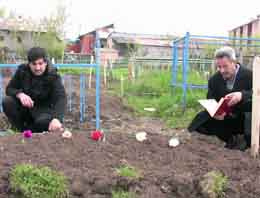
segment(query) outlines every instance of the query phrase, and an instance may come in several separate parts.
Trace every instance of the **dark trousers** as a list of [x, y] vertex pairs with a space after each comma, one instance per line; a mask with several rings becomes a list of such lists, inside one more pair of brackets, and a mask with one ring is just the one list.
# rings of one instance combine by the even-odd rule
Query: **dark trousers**
[[32, 130], [34, 132], [39, 132], [48, 131], [49, 124], [52, 119], [52, 115], [48, 112], [48, 108], [41, 108], [41, 109], [34, 107], [31, 109], [23, 107], [18, 99], [15, 98], [10, 96], [6, 96], [3, 101], [3, 110], [12, 126], [22, 131], [28, 129]]
[[245, 139], [248, 145], [252, 144], [251, 143], [251, 112], [242, 112], [232, 117], [227, 117], [223, 120], [217, 120], [213, 118], [210, 117], [206, 111], [202, 111], [196, 116], [188, 128], [189, 132], [196, 131], [203, 134], [210, 135], [214, 135], [218, 137], [222, 140], [226, 142], [228, 142], [230, 138], [235, 135], [240, 134], [244, 134]]

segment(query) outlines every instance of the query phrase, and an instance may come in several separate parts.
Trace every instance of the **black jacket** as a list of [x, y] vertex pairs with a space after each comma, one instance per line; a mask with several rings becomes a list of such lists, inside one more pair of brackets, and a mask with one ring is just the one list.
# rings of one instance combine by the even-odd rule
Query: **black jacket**
[[[242, 92], [242, 101], [235, 106], [232, 113], [238, 115], [242, 113], [243, 112], [251, 112], [252, 98], [252, 71], [242, 66], [241, 65], [237, 74], [235, 82], [232, 90], [228, 90], [226, 87], [226, 82], [223, 78], [221, 74], [219, 72], [215, 73], [209, 80], [208, 83], [208, 89], [207, 98], [210, 99], [215, 99], [218, 101], [223, 97], [228, 94], [232, 92], [238, 92], [236, 91]], [[194, 131], [200, 126], [211, 118], [207, 112], [203, 111], [198, 114], [191, 123], [188, 128], [189, 131]]]
[[51, 113], [52, 118], [57, 118], [61, 121], [64, 115], [65, 108], [66, 102], [66, 96], [64, 87], [61, 81], [61, 76], [57, 73], [57, 69], [48, 64], [46, 69], [43, 75], [39, 76], [34, 76], [30, 70], [29, 65], [25, 64], [21, 64], [7, 86], [6, 91], [6, 95], [16, 97], [16, 94], [22, 92], [30, 96], [34, 102], [34, 107], [30, 110], [32, 114], [36, 114], [39, 112]]

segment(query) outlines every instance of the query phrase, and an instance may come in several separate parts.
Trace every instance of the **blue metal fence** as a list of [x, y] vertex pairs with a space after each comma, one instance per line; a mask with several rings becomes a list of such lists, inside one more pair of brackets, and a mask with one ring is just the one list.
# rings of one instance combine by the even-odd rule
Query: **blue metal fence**
[[[98, 34], [96, 34], [96, 43], [95, 54], [96, 58], [95, 60], [96, 62], [92, 64], [59, 64], [61, 63], [54, 64], [55, 67], [60, 68], [91, 68], [95, 68], [96, 72], [96, 109], [95, 107], [96, 113], [96, 129], [100, 129], [100, 40]], [[80, 122], [84, 122], [85, 120], [86, 100], [87, 102], [86, 95], [86, 75], [84, 74], [80, 74], [80, 109]], [[66, 89], [68, 100], [68, 109], [71, 113], [73, 110], [73, 95], [72, 95], [74, 87], [73, 86], [71, 75], [64, 75], [62, 78], [63, 85], [66, 81], [68, 84], [67, 91]], [[0, 112], [3, 112], [2, 105], [3, 98], [4, 94], [4, 89], [2, 72], [0, 70]], [[0, 69], [5, 68], [11, 68], [12, 70], [12, 75], [19, 64], [0, 64]]]
[[[212, 61], [206, 60], [202, 60], [200, 56], [194, 58], [193, 49], [202, 51], [206, 44], [208, 46], [213, 46], [217, 48], [224, 46], [230, 46], [236, 49], [242, 50], [245, 49], [251, 49], [253, 52], [255, 49], [255, 55], [260, 52], [260, 38], [248, 38], [217, 36], [213, 36], [191, 35], [188, 31], [184, 37], [179, 38], [173, 41], [172, 56], [173, 56], [172, 65], [172, 81], [171, 83], [173, 87], [181, 87], [183, 92], [182, 93], [182, 101], [184, 109], [186, 108], [187, 92], [188, 89], [207, 89], [207, 84], [197, 84], [194, 82], [188, 81], [189, 73], [192, 64], [200, 62], [204, 64], [212, 64], [214, 57], [210, 57]], [[178, 81], [178, 71], [180, 68], [182, 71], [182, 76], [180, 81]]]

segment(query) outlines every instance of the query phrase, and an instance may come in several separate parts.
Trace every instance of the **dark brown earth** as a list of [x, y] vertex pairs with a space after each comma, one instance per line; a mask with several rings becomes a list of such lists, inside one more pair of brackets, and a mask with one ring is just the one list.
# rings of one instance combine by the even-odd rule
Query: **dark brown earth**
[[[136, 192], [138, 197], [149, 198], [164, 198], [173, 197], [184, 198], [201, 197], [198, 182], [205, 173], [214, 170], [220, 170], [228, 176], [229, 180], [228, 189], [226, 193], [226, 197], [233, 198], [239, 197], [256, 198], [260, 197], [260, 191], [259, 187], [260, 183], [260, 161], [251, 159], [248, 153], [224, 149], [220, 144], [212, 143], [202, 136], [195, 135], [190, 141], [186, 141], [174, 149], [167, 146], [169, 136], [157, 134], [148, 134], [148, 141], [141, 143], [136, 141], [133, 135], [124, 133], [111, 132], [106, 134], [106, 142], [95, 142], [90, 139], [88, 132], [78, 132], [73, 134], [73, 139], [62, 139], [60, 134], [35, 134], [31, 140], [22, 143], [22, 136], [19, 134], [12, 136], [0, 137], [0, 148], [1, 152], [0, 163], [0, 197], [8, 197], [8, 174], [10, 170], [15, 164], [24, 163], [31, 163], [36, 165], [47, 166], [64, 173], [69, 178], [71, 197], [111, 197], [111, 190], [119, 186], [123, 189]], [[140, 179], [132, 180], [121, 178], [117, 175], [115, 169], [123, 164], [127, 164], [136, 168], [140, 171], [142, 176]]]
[[[0, 137], [0, 198], [10, 197], [8, 181], [10, 169], [20, 163], [31, 163], [37, 165], [50, 167], [63, 173], [69, 178], [70, 198], [110, 198], [112, 190], [119, 187], [128, 191], [136, 192], [139, 198], [201, 198], [200, 189], [197, 184], [205, 174], [213, 170], [221, 171], [230, 178], [226, 192], [226, 198], [260, 198], [260, 159], [255, 160], [250, 157], [249, 151], [245, 152], [225, 149], [223, 143], [212, 137], [208, 137], [196, 134], [191, 135], [184, 130], [175, 130], [167, 128], [160, 119], [139, 117], [134, 116], [133, 111], [125, 106], [120, 98], [103, 93], [101, 99], [101, 125], [106, 135], [106, 142], [95, 142], [90, 139], [90, 131], [95, 128], [94, 115], [94, 94], [89, 91], [89, 104], [85, 123], [79, 124], [79, 117], [77, 108], [65, 117], [65, 126], [72, 129], [73, 139], [63, 139], [59, 133], [34, 134], [32, 139], [22, 144], [22, 134]], [[118, 176], [115, 169], [124, 164], [135, 167], [141, 174], [140, 179], [127, 179]], [[143, 143], [136, 141], [134, 134], [141, 131], [148, 132], [148, 140]], [[168, 141], [173, 135], [179, 137], [181, 143], [178, 147], [172, 148], [168, 147]], [[5, 119], [2, 114], [2, 123], [6, 123]], [[2, 128], [8, 127], [2, 124]]]

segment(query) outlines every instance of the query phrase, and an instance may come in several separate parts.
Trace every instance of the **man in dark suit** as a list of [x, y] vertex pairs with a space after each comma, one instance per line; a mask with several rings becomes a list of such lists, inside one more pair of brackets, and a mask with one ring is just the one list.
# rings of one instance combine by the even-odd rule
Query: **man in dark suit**
[[229, 115], [224, 114], [211, 118], [207, 111], [203, 111], [197, 114], [187, 129], [191, 132], [194, 131], [208, 135], [215, 135], [227, 143], [225, 147], [244, 150], [250, 146], [251, 136], [251, 122], [252, 100], [252, 71], [240, 65], [236, 60], [235, 51], [230, 47], [224, 47], [217, 50], [215, 54], [215, 61], [217, 68], [217, 72], [208, 80], [208, 88], [207, 99], [215, 99], [218, 101], [223, 97], [231, 98], [228, 104], [231, 108], [233, 112]]

